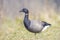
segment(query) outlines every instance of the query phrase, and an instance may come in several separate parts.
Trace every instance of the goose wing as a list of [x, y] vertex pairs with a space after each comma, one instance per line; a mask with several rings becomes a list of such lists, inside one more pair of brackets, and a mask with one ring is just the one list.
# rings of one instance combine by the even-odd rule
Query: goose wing
[[42, 22], [40, 21], [32, 20], [30, 25], [28, 29], [33, 32], [39, 32], [43, 29]]

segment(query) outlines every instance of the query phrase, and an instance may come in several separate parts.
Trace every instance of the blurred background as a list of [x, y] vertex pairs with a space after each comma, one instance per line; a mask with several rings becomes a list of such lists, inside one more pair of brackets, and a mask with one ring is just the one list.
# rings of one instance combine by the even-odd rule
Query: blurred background
[[[0, 40], [60, 40], [60, 0], [0, 0]], [[35, 38], [35, 36], [34, 33], [32, 33], [26, 30], [23, 24], [24, 14], [18, 12], [23, 8], [27, 8], [28, 9], [30, 13], [29, 14], [29, 19], [32, 20], [39, 20], [48, 22], [48, 23], [52, 24], [52, 26], [43, 32], [37, 34]]]

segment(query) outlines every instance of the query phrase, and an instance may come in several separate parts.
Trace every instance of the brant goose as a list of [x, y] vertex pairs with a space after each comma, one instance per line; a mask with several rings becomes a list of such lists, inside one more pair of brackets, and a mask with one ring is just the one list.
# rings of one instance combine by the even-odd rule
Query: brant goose
[[21, 9], [19, 12], [21, 12], [25, 13], [24, 22], [23, 20], [25, 28], [29, 31], [33, 33], [38, 33], [45, 30], [46, 29], [48, 29], [46, 28], [51, 26], [52, 25], [44, 21], [40, 21], [34, 20], [29, 20], [29, 10], [26, 8]]

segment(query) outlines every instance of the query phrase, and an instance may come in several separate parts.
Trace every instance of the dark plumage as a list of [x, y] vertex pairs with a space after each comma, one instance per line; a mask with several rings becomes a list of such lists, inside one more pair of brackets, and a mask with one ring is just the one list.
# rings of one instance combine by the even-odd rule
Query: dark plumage
[[48, 23], [43, 21], [39, 21], [33, 20], [29, 20], [29, 12], [27, 8], [22, 8], [24, 9], [20, 10], [20, 12], [24, 12], [25, 13], [24, 22], [23, 20], [24, 24], [24, 27], [25, 25], [26, 29], [30, 31], [30, 32], [37, 33], [41, 32], [42, 30], [45, 31], [43, 29], [45, 28], [46, 30], [46, 26], [50, 26], [51, 24]]

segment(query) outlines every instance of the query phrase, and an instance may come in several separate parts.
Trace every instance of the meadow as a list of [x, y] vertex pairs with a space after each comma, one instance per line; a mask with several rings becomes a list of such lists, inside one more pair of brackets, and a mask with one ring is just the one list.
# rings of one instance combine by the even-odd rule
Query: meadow
[[[59, 3], [60, 3], [60, 2], [58, 3], [58, 2], [55, 2], [56, 0], [54, 1], [54, 0], [0, 0], [0, 40], [60, 40], [60, 12], [58, 13], [58, 10], [59, 10], [60, 6], [59, 5], [60, 5]], [[26, 30], [26, 28], [24, 27], [23, 20], [24, 19], [24, 14], [23, 13], [19, 13], [20, 9], [22, 9], [23, 7], [25, 7], [29, 9], [30, 13], [29, 13], [29, 18], [31, 20], [45, 21], [51, 24], [51, 27], [48, 28], [47, 30], [44, 31], [44, 32], [38, 33], [35, 35], [34, 33], [32, 33], [27, 30]], [[58, 5], [59, 4], [59, 5]], [[58, 10], [57, 9], [58, 9]], [[56, 10], [57, 10], [57, 11]]]
[[[32, 33], [27, 30], [26, 29], [24, 26], [23, 21], [23, 15], [21, 15], [22, 17], [18, 17], [16, 16], [14, 20], [12, 20], [7, 17], [2, 17], [0, 21], [0, 40], [60, 40], [60, 16], [55, 13], [53, 15], [52, 13], [48, 15], [50, 16], [46, 17], [46, 14], [45, 16], [42, 14], [41, 13], [39, 17], [41, 18], [39, 20], [43, 21], [41, 20], [46, 21], [52, 24], [53, 25], [43, 32], [39, 33], [38, 32], [35, 36], [34, 33]], [[34, 19], [36, 20], [38, 19], [37, 18], [33, 16], [29, 16], [30, 19]], [[30, 15], [31, 15], [31, 14], [30, 13]], [[35, 19], [35, 18], [36, 18], [36, 19]]]

